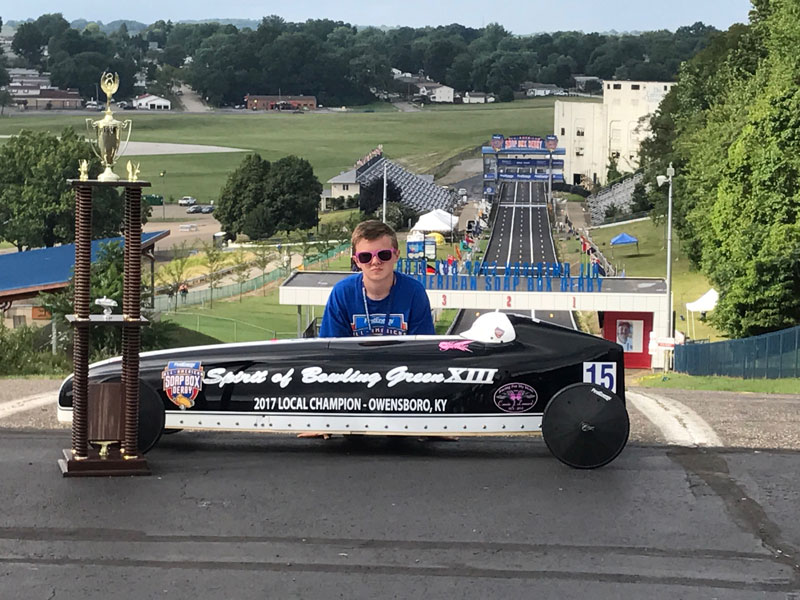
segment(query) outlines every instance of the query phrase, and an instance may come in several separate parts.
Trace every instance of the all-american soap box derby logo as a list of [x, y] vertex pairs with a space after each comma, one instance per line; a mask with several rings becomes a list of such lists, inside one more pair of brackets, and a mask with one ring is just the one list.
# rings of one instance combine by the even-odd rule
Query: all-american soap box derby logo
[[199, 393], [202, 389], [204, 371], [200, 362], [176, 361], [170, 361], [162, 373], [163, 389], [170, 401], [182, 409], [192, 408]]

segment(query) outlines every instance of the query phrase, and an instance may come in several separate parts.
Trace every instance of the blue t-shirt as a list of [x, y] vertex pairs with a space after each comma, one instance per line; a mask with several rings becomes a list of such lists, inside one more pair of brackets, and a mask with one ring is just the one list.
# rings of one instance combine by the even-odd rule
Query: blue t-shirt
[[[422, 284], [411, 277], [395, 271], [395, 281], [388, 296], [380, 301], [375, 301], [366, 296], [363, 284], [363, 273], [354, 274], [335, 284], [327, 301], [320, 330], [320, 337], [344, 337], [374, 335], [408, 335], [431, 335], [435, 334], [428, 297]], [[368, 313], [370, 323], [366, 323]]]

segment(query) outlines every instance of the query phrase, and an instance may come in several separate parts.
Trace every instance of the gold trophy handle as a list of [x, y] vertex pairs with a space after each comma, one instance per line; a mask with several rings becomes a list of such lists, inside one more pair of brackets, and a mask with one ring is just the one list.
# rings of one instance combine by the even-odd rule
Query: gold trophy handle
[[127, 129], [127, 136], [124, 141], [124, 145], [122, 149], [118, 152], [118, 156], [124, 155], [127, 148], [132, 131], [132, 120], [128, 119], [123, 122], [122, 127], [123, 129]]
[[98, 159], [103, 160], [94, 140], [96, 139], [96, 135], [94, 132], [95, 127], [94, 122], [91, 118], [86, 118], [86, 128], [89, 135], [89, 139], [87, 140], [90, 146], [92, 151]]

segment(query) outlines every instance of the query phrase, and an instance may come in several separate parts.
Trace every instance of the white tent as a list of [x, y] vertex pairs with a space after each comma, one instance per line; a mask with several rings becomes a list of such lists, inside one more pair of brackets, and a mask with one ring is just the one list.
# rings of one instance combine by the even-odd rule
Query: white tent
[[411, 229], [411, 231], [440, 232], [451, 232], [457, 224], [459, 218], [451, 216], [449, 213], [437, 209], [428, 213], [421, 215], [418, 221]]
[[[701, 312], [701, 313], [710, 311], [714, 309], [719, 298], [718, 292], [712, 288], [709, 290], [698, 299], [692, 302], [686, 303], [686, 310], [691, 313], [691, 324], [694, 330], [694, 313]], [[692, 337], [695, 337], [696, 330], [692, 332]]]

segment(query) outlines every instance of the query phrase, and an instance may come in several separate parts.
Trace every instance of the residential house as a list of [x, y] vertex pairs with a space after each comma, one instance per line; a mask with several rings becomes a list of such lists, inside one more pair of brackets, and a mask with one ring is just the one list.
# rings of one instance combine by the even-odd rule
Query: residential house
[[138, 109], [151, 110], [171, 110], [171, 101], [161, 97], [151, 94], [144, 94], [137, 97], [133, 100], [133, 106]]
[[565, 95], [566, 93], [564, 89], [554, 84], [540, 83], [531, 83], [525, 90], [527, 97], [538, 97], [554, 95]]
[[485, 93], [481, 92], [465, 92], [462, 99], [464, 104], [485, 103], [491, 103], [495, 101], [495, 97], [490, 94]]

